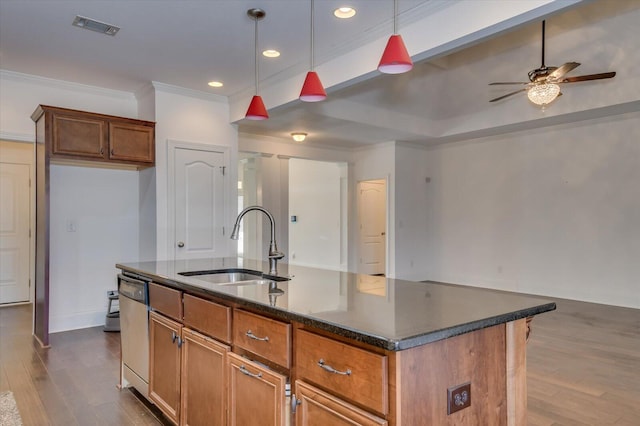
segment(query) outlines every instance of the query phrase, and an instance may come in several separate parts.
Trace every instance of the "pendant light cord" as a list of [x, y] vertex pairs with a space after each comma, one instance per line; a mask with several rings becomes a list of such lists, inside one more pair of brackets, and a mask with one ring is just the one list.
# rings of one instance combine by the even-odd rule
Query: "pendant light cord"
[[254, 17], [255, 22], [255, 26], [254, 37], [255, 35], [254, 44], [254, 50], [255, 54], [254, 59], [255, 79], [256, 97], [258, 94], [258, 85], [259, 81], [258, 74], [258, 17]]
[[397, 0], [394, 0], [394, 7], [393, 26], [393, 33], [394, 35], [397, 34], [397, 8], [398, 10]]
[[542, 23], [542, 56], [541, 60], [542, 64], [541, 67], [544, 68], [545, 68], [545, 20], [543, 20]]
[[314, 69], [314, 0], [311, 0], [311, 12], [310, 17], [311, 15], [310, 32], [310, 70], [313, 71]]

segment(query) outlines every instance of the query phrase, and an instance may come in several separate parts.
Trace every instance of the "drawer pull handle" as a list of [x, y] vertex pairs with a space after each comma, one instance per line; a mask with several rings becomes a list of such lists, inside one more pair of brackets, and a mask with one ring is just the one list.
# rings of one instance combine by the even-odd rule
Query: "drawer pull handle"
[[331, 373], [350, 376], [351, 375], [351, 371], [352, 370], [348, 369], [345, 371], [341, 371], [337, 370], [329, 365], [325, 364], [325, 361], [322, 359], [320, 359], [317, 364], [318, 366]]
[[239, 368], [240, 372], [250, 377], [256, 378], [260, 378], [262, 377], [262, 373], [259, 373], [255, 374], [248, 371], [244, 365], [241, 365]]
[[269, 341], [269, 337], [267, 336], [263, 337], [259, 337], [253, 334], [251, 330], [249, 330], [246, 332], [246, 336], [252, 339], [260, 341]]
[[172, 343], [175, 343], [178, 338], [178, 335], [174, 332], [176, 331], [172, 331]]

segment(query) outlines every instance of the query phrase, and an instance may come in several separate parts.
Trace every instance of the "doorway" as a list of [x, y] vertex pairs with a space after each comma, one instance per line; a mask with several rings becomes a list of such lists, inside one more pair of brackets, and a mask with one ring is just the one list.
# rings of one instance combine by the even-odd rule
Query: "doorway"
[[32, 250], [31, 227], [33, 219], [31, 179], [33, 159], [33, 144], [0, 141], [0, 280], [0, 305], [29, 302], [31, 298], [31, 290]]
[[364, 274], [386, 276], [387, 236], [387, 179], [377, 179], [359, 182], [357, 187], [359, 236], [358, 241], [358, 251], [359, 255], [358, 272]]
[[226, 254], [228, 237], [226, 237], [224, 228], [226, 209], [225, 195], [226, 155], [225, 148], [205, 145], [174, 142], [170, 142], [169, 163], [171, 169], [169, 175], [169, 196], [174, 198], [169, 203], [174, 229], [174, 234], [170, 244], [169, 252], [177, 260], [183, 259], [220, 257]]
[[304, 266], [336, 270], [346, 270], [347, 264], [347, 167], [347, 163], [318, 161], [292, 158], [289, 162], [289, 263]]

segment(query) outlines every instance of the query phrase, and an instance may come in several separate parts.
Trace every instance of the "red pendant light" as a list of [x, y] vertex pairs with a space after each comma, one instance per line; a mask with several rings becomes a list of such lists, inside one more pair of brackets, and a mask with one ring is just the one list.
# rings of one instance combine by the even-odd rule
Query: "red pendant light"
[[383, 73], [390, 74], [397, 74], [411, 71], [413, 64], [402, 38], [397, 32], [397, 0], [394, 0], [394, 12], [393, 25], [394, 23], [393, 33], [389, 39], [378, 66], [378, 70]]
[[258, 21], [266, 16], [266, 12], [264, 10], [257, 8], [252, 8], [247, 11], [247, 14], [255, 20], [255, 42], [254, 46], [255, 60], [255, 87], [256, 93], [253, 97], [246, 113], [245, 118], [251, 120], [265, 120], [269, 118], [268, 114], [262, 99], [258, 94], [258, 86], [259, 80], [258, 75], [259, 71], [258, 66]]
[[305, 79], [300, 95], [300, 100], [307, 102], [316, 102], [325, 100], [327, 96], [322, 84], [317, 73], [313, 71], [309, 71]]
[[245, 116], [246, 119], [253, 120], [265, 120], [269, 118], [268, 114], [262, 99], [261, 96], [254, 95], [251, 101]]
[[316, 102], [325, 100], [327, 96], [324, 88], [317, 73], [313, 71], [314, 67], [314, 0], [311, 0], [311, 13], [310, 38], [311, 42], [310, 47], [310, 51], [311, 63], [310, 70], [307, 74], [299, 98], [300, 100], [306, 102]]

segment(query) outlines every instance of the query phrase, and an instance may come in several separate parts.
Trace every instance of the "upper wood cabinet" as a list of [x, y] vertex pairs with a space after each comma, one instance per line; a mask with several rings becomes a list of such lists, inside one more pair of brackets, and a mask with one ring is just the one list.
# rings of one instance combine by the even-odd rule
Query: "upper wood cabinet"
[[155, 123], [151, 122], [48, 106], [40, 105], [32, 115], [34, 121], [44, 120], [44, 135], [37, 135], [43, 139], [47, 147], [47, 153], [52, 160], [70, 161], [95, 161], [114, 164], [131, 165], [141, 168], [153, 166], [155, 161], [155, 138], [154, 131]]

